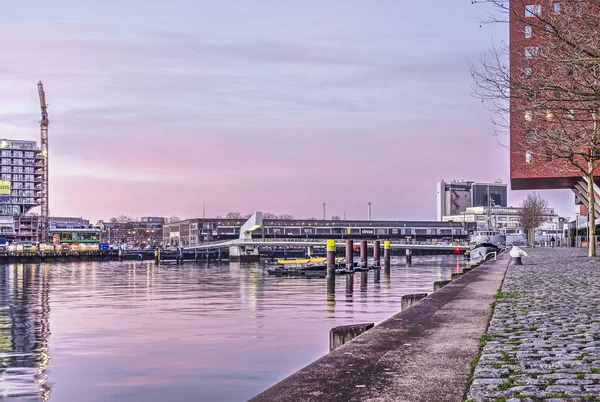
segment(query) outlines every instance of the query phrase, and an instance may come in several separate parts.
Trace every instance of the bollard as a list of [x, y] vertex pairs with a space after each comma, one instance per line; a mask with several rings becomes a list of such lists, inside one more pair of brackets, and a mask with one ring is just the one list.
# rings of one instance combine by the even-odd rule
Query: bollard
[[433, 284], [433, 291], [435, 292], [439, 290], [443, 287], [451, 283], [451, 281], [449, 280], [446, 280], [442, 281], [435, 281]]
[[385, 240], [384, 243], [384, 266], [385, 272], [388, 276], [390, 272], [391, 258], [391, 243], [389, 240]]
[[522, 257], [510, 257], [508, 266], [519, 266], [523, 265], [522, 261]]
[[374, 327], [374, 323], [367, 323], [365, 324], [360, 324], [340, 326], [334, 328], [330, 330], [330, 352], [341, 346], [365, 332], [370, 329]]
[[367, 266], [367, 241], [365, 240], [361, 240], [360, 243], [360, 267], [362, 268], [366, 268]]
[[122, 262], [122, 251], [120, 248], [118, 251], [118, 258], [119, 262]]
[[401, 297], [401, 311], [403, 311], [423, 299], [427, 296], [427, 293], [421, 293], [419, 294], [413, 294], [405, 295]]
[[406, 263], [407, 265], [411, 265], [412, 261], [412, 250], [408, 248], [406, 250]]
[[329, 278], [330, 276], [335, 277], [335, 250], [336, 252], [335, 240], [331, 239], [327, 241], [327, 277]]
[[159, 255], [160, 249], [156, 249], [154, 252], [155, 260], [155, 264], [158, 264], [159, 262]]
[[462, 273], [452, 273], [451, 276], [451, 281], [453, 281], [459, 278], [464, 274]]
[[353, 269], [353, 240], [346, 240], [346, 263], [347, 269]]
[[375, 240], [374, 242], [373, 249], [373, 253], [374, 263], [375, 267], [380, 267], [380, 242], [379, 240]]

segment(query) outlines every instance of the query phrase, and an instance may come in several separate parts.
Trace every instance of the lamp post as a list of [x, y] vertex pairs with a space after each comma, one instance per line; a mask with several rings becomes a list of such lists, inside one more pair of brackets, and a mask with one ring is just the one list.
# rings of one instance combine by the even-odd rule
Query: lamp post
[[578, 225], [579, 219], [579, 213], [576, 213], [575, 229], [575, 247], [579, 247], [578, 236], [579, 238], [579, 233], [578, 228], [579, 230], [579, 223]]

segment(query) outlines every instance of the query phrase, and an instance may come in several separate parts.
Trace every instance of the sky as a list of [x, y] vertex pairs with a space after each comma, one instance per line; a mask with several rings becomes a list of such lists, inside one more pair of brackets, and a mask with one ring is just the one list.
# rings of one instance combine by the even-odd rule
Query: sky
[[[471, 4], [471, 0], [400, 1], [396, 0], [327, 2], [306, 0], [298, 2], [272, 0], [242, 1], [55, 0], [51, 3], [34, 0], [7, 4], [0, 15], [0, 138], [39, 140], [39, 105], [36, 83], [43, 80], [49, 106], [50, 188], [50, 213], [55, 216], [83, 216], [94, 221], [118, 215], [200, 217], [204, 198], [207, 216], [223, 215], [230, 211], [288, 213], [299, 218], [322, 216], [322, 204], [327, 203], [327, 215], [345, 215], [350, 219], [366, 219], [370, 201], [373, 219], [436, 219], [436, 182], [442, 180], [509, 181], [508, 136], [495, 135], [490, 113], [472, 95], [468, 63], [494, 43], [508, 38], [507, 25], [482, 25], [478, 21], [487, 14], [485, 6]], [[542, 192], [561, 215], [575, 216], [574, 198], [570, 190]], [[509, 192], [509, 205], [518, 205], [527, 192]]]

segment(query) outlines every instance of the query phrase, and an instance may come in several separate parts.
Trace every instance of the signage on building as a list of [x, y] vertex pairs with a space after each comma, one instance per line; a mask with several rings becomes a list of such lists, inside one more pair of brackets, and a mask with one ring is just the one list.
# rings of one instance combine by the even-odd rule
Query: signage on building
[[53, 242], [55, 245], [59, 245], [60, 243], [60, 235], [58, 234], [54, 234], [53, 237]]
[[361, 229], [361, 234], [366, 235], [364, 234], [371, 235], [375, 234], [375, 230], [373, 229]]
[[7, 200], [10, 198], [11, 190], [11, 182], [9, 181], [0, 181], [0, 200]]

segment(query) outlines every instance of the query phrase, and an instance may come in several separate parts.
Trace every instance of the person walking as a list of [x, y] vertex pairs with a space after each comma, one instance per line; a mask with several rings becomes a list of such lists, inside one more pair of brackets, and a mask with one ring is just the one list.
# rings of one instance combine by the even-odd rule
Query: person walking
[[555, 239], [553, 236], [551, 239], [551, 247], [553, 248], [555, 243]]

